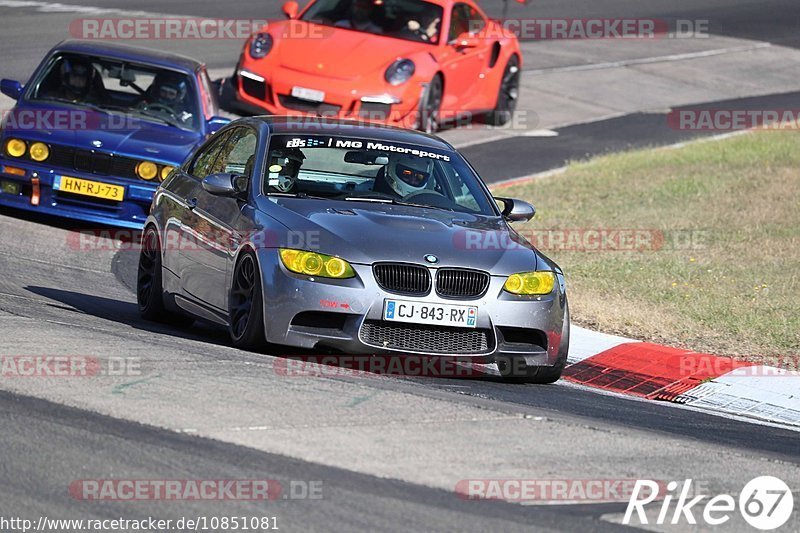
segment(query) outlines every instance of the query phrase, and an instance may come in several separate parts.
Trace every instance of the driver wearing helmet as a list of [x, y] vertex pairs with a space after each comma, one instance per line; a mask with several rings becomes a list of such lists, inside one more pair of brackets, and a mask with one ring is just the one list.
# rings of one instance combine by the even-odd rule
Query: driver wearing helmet
[[61, 63], [59, 68], [60, 84], [47, 95], [57, 98], [68, 100], [72, 102], [86, 102], [97, 103], [101, 101], [100, 95], [96, 89], [99, 81], [97, 72], [90, 62], [79, 59], [64, 58]]
[[169, 79], [161, 82], [156, 91], [156, 101], [162, 105], [166, 105], [174, 109], [178, 108], [186, 96], [187, 90], [185, 81]]
[[156, 111], [162, 110], [185, 124], [191, 124], [193, 119], [193, 114], [189, 112], [187, 99], [188, 89], [187, 82], [180, 77], [168, 75], [158, 75], [148, 91], [149, 95], [148, 101], [145, 105]]
[[412, 194], [426, 190], [430, 181], [433, 170], [434, 163], [431, 159], [405, 154], [391, 155], [389, 164], [384, 167], [383, 178], [389, 189], [401, 198], [405, 198]]
[[267, 180], [267, 186], [279, 192], [292, 192], [299, 176], [299, 172], [305, 158], [305, 156], [302, 151], [296, 148], [289, 148], [280, 150], [273, 150], [270, 154], [268, 165]]

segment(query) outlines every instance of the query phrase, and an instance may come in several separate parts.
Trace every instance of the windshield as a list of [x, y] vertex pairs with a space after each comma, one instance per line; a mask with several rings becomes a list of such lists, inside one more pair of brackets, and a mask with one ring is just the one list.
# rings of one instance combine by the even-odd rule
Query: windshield
[[38, 101], [55, 101], [90, 107], [112, 113], [129, 114], [140, 119], [163, 123], [184, 129], [199, 130], [201, 116], [190, 76], [180, 72], [76, 54], [61, 54], [52, 58], [48, 66], [36, 81], [28, 99]]
[[302, 20], [330, 26], [334, 26], [369, 33], [389, 36], [406, 40], [435, 44], [439, 42], [441, 24], [443, 11], [441, 7], [422, 0], [318, 0], [302, 15]]
[[487, 215], [497, 215], [477, 177], [459, 154], [411, 145], [357, 138], [316, 135], [291, 136], [281, 135], [271, 138], [263, 190], [267, 193], [280, 193], [346, 200], [411, 204], [424, 207]]

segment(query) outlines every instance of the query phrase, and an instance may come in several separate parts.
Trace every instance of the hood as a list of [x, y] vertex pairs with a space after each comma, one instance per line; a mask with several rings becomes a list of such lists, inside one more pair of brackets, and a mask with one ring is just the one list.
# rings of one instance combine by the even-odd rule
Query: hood
[[[408, 57], [424, 49], [430, 45], [346, 29], [314, 25], [323, 33], [321, 38], [277, 38], [281, 33], [279, 29], [274, 32], [276, 43], [273, 51], [280, 66], [290, 70], [341, 80], [357, 80], [377, 72], [382, 76], [386, 68], [399, 57]], [[304, 22], [295, 23], [308, 24]]]
[[66, 106], [34, 105], [18, 105], [4, 119], [5, 136], [18, 136], [25, 139], [38, 140], [49, 143], [105, 152], [112, 152], [118, 155], [142, 159], [152, 159], [177, 165], [181, 163], [204, 138], [200, 132], [183, 130], [132, 116], [124, 116]]
[[476, 215], [431, 209], [347, 201], [326, 201], [309, 199], [274, 197], [267, 200], [278, 205], [269, 208], [269, 214], [291, 230], [292, 236], [286, 245], [298, 247], [298, 242], [307, 236], [309, 244], [305, 248], [331, 255], [338, 255], [352, 263], [363, 264], [385, 261], [392, 261], [425, 264], [424, 256], [430, 253], [438, 257], [437, 267], [460, 267], [486, 270], [497, 276], [537, 269], [538, 255], [532, 246], [510, 229], [502, 218]]

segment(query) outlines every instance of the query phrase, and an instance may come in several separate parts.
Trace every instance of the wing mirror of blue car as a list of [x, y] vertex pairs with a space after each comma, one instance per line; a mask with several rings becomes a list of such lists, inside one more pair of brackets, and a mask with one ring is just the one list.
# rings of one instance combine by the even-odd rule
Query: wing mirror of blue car
[[230, 119], [220, 116], [214, 116], [207, 120], [208, 130], [209, 134], [213, 134], [226, 125], [230, 122]]
[[297, 17], [299, 10], [299, 4], [295, 1], [286, 1], [282, 6], [282, 10], [286, 17], [290, 19], [294, 19]]
[[0, 92], [16, 101], [21, 97], [23, 90], [23, 86], [19, 81], [7, 79], [3, 79], [0, 82]]
[[530, 221], [535, 215], [535, 210], [534, 206], [524, 201], [518, 199], [495, 197], [495, 200], [503, 204], [502, 215], [507, 221], [511, 222]]
[[238, 198], [242, 199], [246, 193], [248, 177], [233, 173], [216, 173], [206, 176], [202, 181], [202, 186], [205, 191], [215, 196]]

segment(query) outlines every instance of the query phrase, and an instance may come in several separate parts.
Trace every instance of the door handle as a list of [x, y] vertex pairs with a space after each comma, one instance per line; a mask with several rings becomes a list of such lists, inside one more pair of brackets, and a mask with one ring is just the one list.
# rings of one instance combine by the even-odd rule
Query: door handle
[[196, 208], [198, 203], [198, 202], [197, 198], [191, 198], [186, 200], [186, 204], [189, 209], [192, 210]]

